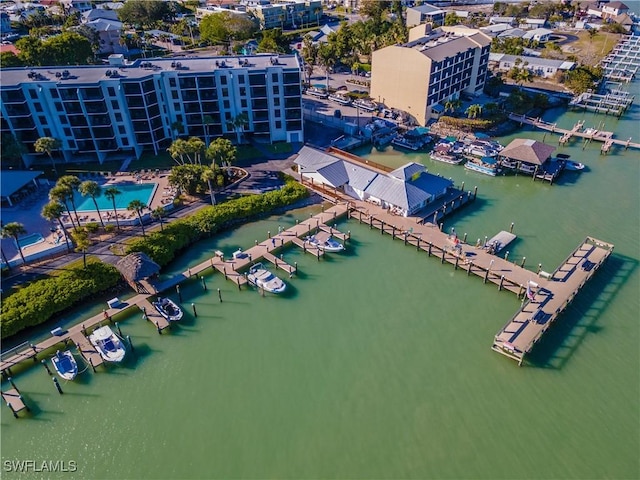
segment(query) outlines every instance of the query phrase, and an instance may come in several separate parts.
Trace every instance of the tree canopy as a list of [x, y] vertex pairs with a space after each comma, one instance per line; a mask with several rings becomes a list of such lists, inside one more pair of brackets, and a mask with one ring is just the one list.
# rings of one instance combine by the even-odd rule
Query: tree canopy
[[27, 65], [32, 66], [61, 65], [68, 65], [87, 64], [92, 60], [93, 56], [92, 43], [85, 37], [76, 32], [66, 31], [58, 35], [49, 38], [43, 41], [39, 38], [29, 36], [20, 39], [16, 42], [16, 46], [19, 50], [18, 58]]
[[264, 30], [262, 33], [262, 38], [259, 43], [258, 48], [258, 52], [263, 53], [267, 53], [271, 52], [278, 53], [287, 53], [290, 51], [288, 38], [283, 35], [281, 28], [274, 28], [272, 29]]
[[174, 11], [169, 3], [161, 0], [127, 0], [121, 8], [117, 10], [119, 19], [123, 22], [131, 25], [148, 26], [152, 26], [162, 21], [171, 19], [174, 15]]
[[257, 32], [258, 28], [257, 23], [243, 15], [234, 14], [229, 12], [223, 12], [204, 16], [200, 24], [200, 34], [203, 41], [214, 43], [228, 42], [232, 40], [245, 40], [249, 39]]

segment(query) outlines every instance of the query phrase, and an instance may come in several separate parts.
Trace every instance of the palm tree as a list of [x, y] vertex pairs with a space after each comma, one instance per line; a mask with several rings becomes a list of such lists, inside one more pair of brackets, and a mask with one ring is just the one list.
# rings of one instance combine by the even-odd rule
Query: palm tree
[[141, 215], [142, 211], [148, 206], [143, 202], [137, 199], [131, 201], [127, 207], [127, 210], [131, 211], [135, 211], [139, 219], [140, 225], [142, 229], [143, 236], [147, 236], [146, 235]]
[[122, 192], [116, 188], [118, 187], [113, 186], [105, 189], [104, 192], [105, 197], [111, 200], [113, 206], [114, 216], [116, 220], [117, 229], [120, 230], [119, 220], [118, 220], [116, 204], [116, 196]]
[[158, 207], [154, 209], [151, 213], [152, 218], [159, 220], [161, 228], [161, 231], [163, 231], [163, 216], [164, 218], [166, 212], [163, 207], [159, 206]]
[[60, 185], [68, 188], [70, 193], [69, 194], [68, 199], [73, 209], [76, 219], [79, 227], [80, 221], [77, 212], [75, 202], [75, 198], [74, 194], [78, 191], [81, 183], [80, 179], [76, 176], [72, 175], [65, 175], [60, 177], [56, 183], [56, 185]]
[[213, 167], [205, 167], [202, 173], [202, 180], [206, 181], [209, 189], [211, 202], [212, 206], [216, 204], [215, 195], [212, 183], [212, 180], [216, 180], [217, 174]]
[[52, 155], [52, 152], [60, 148], [61, 144], [59, 140], [51, 137], [41, 137], [36, 140], [34, 145], [35, 151], [39, 153], [47, 153], [50, 159], [56, 176], [58, 175], [58, 173], [55, 162]]
[[2, 227], [1, 234], [2, 238], [13, 238], [15, 241], [21, 258], [24, 264], [27, 264], [23, 254], [22, 249], [19, 243], [19, 236], [27, 233], [27, 231], [22, 223], [16, 222], [11, 222]]
[[314, 10], [314, 14], [316, 15], [317, 25], [318, 27], [319, 25], [319, 23], [322, 12], [322, 7], [316, 7]]
[[215, 122], [214, 118], [210, 115], [204, 115], [203, 118], [203, 124], [205, 128], [205, 144], [208, 145], [209, 143], [210, 133], [210, 129], [211, 125], [215, 123]]
[[100, 187], [97, 182], [89, 180], [82, 182], [79, 186], [79, 192], [84, 196], [90, 196], [92, 199], [101, 224], [104, 229], [105, 226], [103, 221], [101, 215], [96, 198], [102, 195], [102, 191]]
[[68, 204], [69, 196], [73, 194], [72, 190], [66, 185], [56, 185], [50, 190], [48, 195], [50, 200], [61, 203], [65, 207], [71, 221], [73, 227], [76, 228], [76, 223], [75, 223]]
[[3, 262], [6, 266], [8, 270], [11, 270], [11, 267], [5, 254], [3, 249], [0, 246], [0, 252], [2, 259]]
[[61, 219], [62, 215], [64, 214], [65, 208], [62, 204], [57, 201], [51, 201], [44, 205], [41, 214], [42, 217], [49, 221], [57, 220], [61, 229], [63, 232], [68, 251], [70, 251], [70, 246], [68, 237], [68, 233]]
[[184, 126], [182, 122], [178, 121], [174, 121], [173, 123], [172, 121], [170, 128], [171, 128], [172, 138], [175, 140], [178, 136], [180, 134], [184, 131]]
[[336, 62], [336, 59], [334, 54], [333, 47], [328, 43], [324, 43], [318, 47], [318, 59], [320, 64], [325, 68], [326, 76], [326, 87], [329, 91], [329, 75], [332, 69]]
[[83, 256], [83, 265], [86, 270], [87, 265], [86, 256], [87, 250], [92, 244], [88, 231], [84, 228], [80, 228], [74, 230], [71, 234], [76, 245], [75, 252], [82, 252]]
[[482, 106], [479, 104], [473, 104], [468, 107], [465, 113], [467, 113], [468, 117], [469, 118], [474, 119], [481, 115], [482, 111]]
[[228, 139], [218, 138], [210, 144], [205, 153], [207, 159], [211, 161], [213, 169], [216, 170], [216, 166], [222, 167], [223, 166], [230, 166], [236, 159], [237, 149]]
[[243, 112], [233, 118], [228, 124], [228, 128], [232, 129], [236, 132], [237, 138], [237, 143], [241, 145], [242, 134], [243, 128], [244, 130], [245, 125], [249, 124], [249, 119], [247, 113]]

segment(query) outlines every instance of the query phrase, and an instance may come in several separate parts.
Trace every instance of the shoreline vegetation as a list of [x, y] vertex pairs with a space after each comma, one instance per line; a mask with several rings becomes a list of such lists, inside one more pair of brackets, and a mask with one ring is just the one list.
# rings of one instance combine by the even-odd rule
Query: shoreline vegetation
[[[202, 239], [229, 228], [285, 207], [293, 205], [310, 196], [309, 191], [291, 177], [283, 175], [284, 184], [280, 189], [260, 194], [245, 196], [212, 206], [205, 207], [189, 217], [177, 220], [166, 225], [163, 230], [150, 233], [145, 237], [137, 237], [131, 240], [126, 249], [126, 254], [134, 252], [144, 252], [162, 267], [166, 265], [188, 246]], [[124, 281], [114, 266], [95, 259], [90, 259], [85, 269], [76, 265], [63, 270], [58, 276], [37, 280], [3, 297], [0, 321], [1, 339], [6, 339], [28, 328], [42, 324], [86, 299], [111, 289]]]

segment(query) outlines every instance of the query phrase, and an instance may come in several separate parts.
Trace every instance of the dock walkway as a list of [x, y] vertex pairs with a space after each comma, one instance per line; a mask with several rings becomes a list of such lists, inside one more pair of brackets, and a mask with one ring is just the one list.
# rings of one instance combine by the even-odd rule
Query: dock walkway
[[627, 140], [617, 139], [613, 138], [613, 132], [603, 132], [596, 130], [591, 132], [585, 131], [577, 131], [560, 128], [554, 123], [547, 122], [543, 120], [539, 119], [511, 113], [509, 119], [520, 123], [530, 125], [553, 133], [557, 133], [564, 136], [568, 134], [572, 136], [580, 137], [588, 140], [606, 142], [628, 148], [640, 149], [640, 143], [631, 142], [631, 138]]
[[613, 250], [613, 245], [588, 237], [565, 261], [550, 277], [549, 281], [533, 287], [526, 303], [500, 331], [495, 337], [492, 347], [493, 350], [517, 361], [521, 364], [525, 355], [530, 352], [535, 344], [557, 317], [573, 299], [580, 289], [610, 255]]
[[2, 399], [12, 412], [14, 417], [18, 418], [18, 412], [25, 410], [29, 411], [29, 408], [24, 401], [19, 391], [15, 387], [1, 393]]
[[[496, 335], [492, 349], [522, 363], [524, 357], [547, 328], [566, 307], [586, 282], [613, 251], [613, 245], [590, 238], [586, 239], [552, 275], [544, 272], [539, 264], [537, 273], [524, 268], [525, 258], [519, 265], [508, 260], [509, 251], [500, 257], [495, 255], [478, 239], [475, 245], [468, 244], [465, 239], [443, 232], [433, 223], [416, 224], [414, 220], [389, 214], [387, 210], [362, 202], [355, 202], [358, 214], [351, 213], [354, 218], [398, 239], [441, 260], [467, 272], [483, 278], [483, 282], [495, 283], [499, 290], [508, 290], [520, 297], [525, 295], [534, 278], [539, 298], [544, 298], [540, 308], [535, 308], [528, 302], [503, 329]], [[368, 212], [363, 218], [362, 209]]]

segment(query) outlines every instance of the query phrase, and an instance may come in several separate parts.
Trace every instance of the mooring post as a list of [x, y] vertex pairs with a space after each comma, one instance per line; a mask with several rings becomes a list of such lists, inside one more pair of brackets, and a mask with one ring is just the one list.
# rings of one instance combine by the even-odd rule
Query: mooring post
[[226, 266], [223, 266], [223, 273], [225, 280], [227, 279]]
[[219, 302], [222, 302], [221, 288], [217, 288], [218, 298], [219, 298]]
[[392, 226], [392, 240], [395, 240], [395, 235], [396, 227], [394, 226]]
[[506, 262], [507, 260], [508, 262], [509, 251], [506, 251], [504, 258]]
[[149, 320], [148, 317], [146, 310], [146, 306], [143, 305], [142, 308], [142, 313], [143, 311], [142, 317], [143, 319], [148, 321]]
[[526, 256], [523, 256], [520, 266], [522, 268], [524, 268], [526, 260]]
[[416, 237], [417, 239], [417, 251], [420, 251], [420, 245], [421, 239], [420, 237]]
[[207, 291], [207, 288], [204, 276], [200, 276], [202, 285], [204, 291]]
[[408, 241], [408, 233], [406, 230], [404, 233], [404, 245], [407, 245]]
[[540, 262], [537, 269], [537, 272], [535, 273], [539, 274], [542, 269], [542, 265]]
[[430, 257], [432, 253], [432, 244], [429, 240], [428, 245], [428, 256]]
[[458, 268], [459, 258], [456, 254], [456, 258], [454, 268], [456, 271]]
[[13, 378], [11, 377], [9, 377], [8, 380], [12, 387], [19, 393], [20, 393], [19, 390], [13, 381]]
[[[180, 290], [180, 286], [178, 283], [176, 286], [176, 291], [180, 302], [182, 302], [182, 296]], [[225, 277], [226, 279], [226, 276]]]
[[52, 375], [52, 373], [49, 368], [45, 360], [44, 359], [40, 361], [46, 370], [48, 375]]
[[133, 346], [131, 338], [128, 334], [126, 337], [126, 339], [128, 344], [131, 351], [134, 352], [135, 352], [135, 348]]
[[522, 286], [524, 285], [520, 284], [519, 289], [517, 296], [517, 298], [520, 298], [523, 292], [524, 287]]
[[52, 377], [53, 382], [59, 394], [63, 394], [64, 393], [56, 377]]
[[500, 282], [498, 288], [499, 291], [501, 291], [503, 287], [504, 275], [501, 275]]
[[298, 267], [297, 260], [295, 263], [294, 261], [294, 266], [295, 272], [297, 275]]
[[195, 303], [191, 303], [191, 306], [193, 311], [194, 317], [198, 317], [197, 312]]
[[437, 215], [438, 211], [437, 209], [434, 213], [433, 222], [431, 222], [435, 225], [437, 225]]
[[120, 330], [119, 323], [117, 322], [115, 322], [115, 325], [117, 330], [120, 337], [122, 337], [121, 328]]
[[320, 250], [318, 249], [316, 249], [316, 253], [317, 261], [321, 260], [320, 259]]
[[472, 270], [473, 264], [472, 260], [469, 264], [467, 272], [467, 276], [470, 276]]
[[443, 264], [445, 261], [445, 248], [442, 248], [442, 252], [441, 263]]
[[467, 240], [467, 233], [465, 232], [463, 236], [463, 243], [466, 244]]
[[463, 193], [464, 191], [465, 183], [464, 180], [461, 184], [461, 187], [460, 189]]
[[443, 227], [443, 223], [440, 223], [439, 226], [439, 230], [442, 231]]
[[485, 236], [484, 241], [484, 248], [488, 247], [487, 246], [488, 236]]
[[514, 222], [511, 222], [510, 229], [510, 233], [512, 233], [514, 228]]
[[478, 187], [476, 186], [474, 186], [474, 191], [473, 198], [474, 202], [476, 200]]
[[346, 241], [351, 239], [351, 232], [349, 229], [347, 233], [347, 238], [345, 239], [345, 243]]
[[162, 329], [160, 327], [158, 322], [156, 320], [155, 324], [157, 329], [158, 334], [162, 335]]
[[95, 366], [94, 366], [91, 358], [88, 359], [88, 360], [93, 372], [95, 373], [96, 371]]
[[384, 221], [381, 220], [381, 235], [385, 234], [384, 233], [384, 225], [385, 225]]
[[369, 219], [369, 224], [371, 230], [373, 227], [373, 218], [370, 214]]
[[487, 280], [488, 280], [489, 270], [488, 268], [485, 272], [485, 274], [483, 282], [484, 283], [486, 284]]

